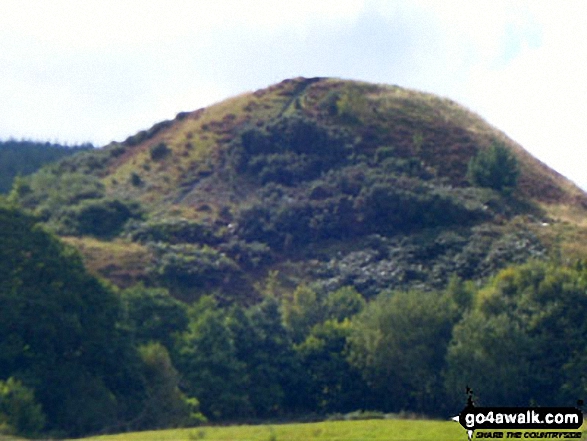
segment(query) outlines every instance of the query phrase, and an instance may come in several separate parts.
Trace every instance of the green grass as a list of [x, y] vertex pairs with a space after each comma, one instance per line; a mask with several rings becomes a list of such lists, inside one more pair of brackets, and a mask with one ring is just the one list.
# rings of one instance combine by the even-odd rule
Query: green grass
[[388, 441], [413, 440], [423, 441], [442, 440], [453, 441], [466, 440], [466, 433], [458, 423], [450, 421], [397, 420], [369, 420], [365, 421], [345, 421], [272, 425], [251, 425], [220, 427], [207, 427], [130, 433], [86, 438], [85, 441], [182, 441], [205, 440], [228, 441], [286, 441], [301, 440], [305, 441], [320, 440], [337, 441], [384, 440]]

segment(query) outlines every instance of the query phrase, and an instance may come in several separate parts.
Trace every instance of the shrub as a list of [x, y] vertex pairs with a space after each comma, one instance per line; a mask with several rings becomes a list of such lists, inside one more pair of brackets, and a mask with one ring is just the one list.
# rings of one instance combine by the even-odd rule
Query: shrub
[[468, 165], [467, 178], [473, 185], [491, 188], [497, 191], [505, 194], [509, 194], [515, 189], [520, 172], [518, 162], [516, 158], [508, 148], [502, 144], [497, 143], [486, 149], [481, 149], [476, 156], [472, 158]]
[[152, 246], [154, 252], [157, 257], [151, 270], [154, 275], [173, 284], [189, 287], [203, 287], [209, 284], [220, 283], [233, 277], [240, 275], [241, 271], [238, 265], [231, 259], [224, 254], [208, 246], [200, 246], [188, 244], [178, 245], [170, 245], [158, 244]]
[[210, 225], [196, 222], [185, 218], [167, 218], [161, 220], [144, 222], [132, 221], [127, 225], [126, 230], [133, 241], [137, 241], [142, 243], [151, 242], [166, 242], [171, 244], [188, 243], [193, 243], [214, 244], [218, 243], [221, 239]]
[[137, 173], [133, 172], [132, 171], [130, 178], [130, 182], [133, 186], [138, 187], [142, 185], [143, 184], [143, 180], [142, 179]]
[[171, 153], [171, 151], [167, 145], [162, 142], [150, 148], [150, 156], [153, 161], [157, 161], [162, 159], [164, 158]]
[[140, 210], [137, 203], [124, 202], [117, 199], [100, 199], [96, 200], [87, 200], [63, 212], [61, 216], [60, 220], [65, 230], [63, 232], [71, 234], [92, 235], [99, 237], [111, 237], [117, 235], [128, 220], [132, 218], [136, 218], [140, 217]]

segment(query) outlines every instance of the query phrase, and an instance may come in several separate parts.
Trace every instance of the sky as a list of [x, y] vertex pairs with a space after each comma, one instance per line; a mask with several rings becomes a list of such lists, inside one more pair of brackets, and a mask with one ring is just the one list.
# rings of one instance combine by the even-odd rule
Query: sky
[[298, 0], [291, 2], [272, 0], [4, 0], [0, 1], [0, 139], [22, 138], [73, 144], [87, 142], [102, 145], [123, 139], [160, 121], [174, 118], [178, 112], [195, 110], [244, 92], [263, 88], [287, 78], [324, 76], [403, 86], [450, 98], [469, 108], [511, 137], [536, 157], [587, 190], [587, 174], [584, 169], [587, 143], [587, 1], [497, 0]]

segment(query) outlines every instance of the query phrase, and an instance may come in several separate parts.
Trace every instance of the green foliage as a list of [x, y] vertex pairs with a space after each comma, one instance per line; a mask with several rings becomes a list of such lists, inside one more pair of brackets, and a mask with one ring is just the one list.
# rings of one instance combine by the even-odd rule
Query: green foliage
[[306, 378], [292, 345], [290, 334], [284, 325], [279, 303], [274, 297], [268, 296], [260, 303], [243, 312], [237, 309], [233, 314], [230, 325], [234, 338], [237, 356], [245, 368], [247, 374], [244, 378], [249, 402], [254, 416], [263, 418], [280, 416], [304, 406], [305, 397], [301, 391], [306, 383]]
[[271, 122], [261, 129], [255, 128], [246, 131], [241, 135], [240, 150], [236, 149], [237, 158], [233, 160], [239, 172], [243, 172], [253, 177], [262, 185], [272, 182], [289, 186], [318, 177], [323, 172], [343, 162], [347, 156], [346, 140], [343, 134], [320, 125], [308, 118], [297, 115], [289, 117], [280, 117]]
[[130, 178], [130, 182], [133, 186], [138, 187], [140, 187], [142, 184], [143, 186], [143, 181], [141, 177], [135, 172], [132, 172]]
[[352, 286], [344, 286], [335, 291], [329, 293], [323, 301], [323, 307], [325, 311], [325, 318], [328, 320], [334, 320], [338, 322], [342, 322], [346, 319], [350, 319], [362, 311], [366, 303], [362, 295]]
[[468, 225], [490, 218], [493, 214], [484, 203], [486, 197], [480, 190], [476, 193], [471, 189], [457, 189], [431, 185], [416, 178], [406, 176], [388, 175], [380, 169], [370, 168], [364, 164], [331, 171], [313, 182], [302, 192], [273, 184], [266, 185], [258, 194], [260, 201], [251, 205], [242, 207], [235, 217], [236, 235], [245, 240], [265, 243], [276, 251], [286, 252], [298, 249], [308, 244], [331, 239], [344, 239], [376, 233], [388, 236], [408, 233], [441, 226]]
[[132, 416], [132, 400], [141, 395], [141, 380], [132, 373], [137, 361], [134, 351], [128, 345], [117, 326], [119, 306], [116, 296], [96, 279], [87, 274], [78, 255], [36, 225], [34, 219], [11, 208], [0, 207], [0, 336], [0, 378], [15, 377], [21, 379], [26, 387], [34, 388], [36, 397], [47, 415], [47, 429], [75, 435], [96, 431]]
[[110, 238], [117, 235], [129, 219], [140, 218], [142, 214], [138, 203], [125, 201], [118, 199], [105, 197], [105, 187], [95, 175], [76, 172], [61, 172], [62, 164], [58, 167], [46, 168], [29, 177], [16, 179], [9, 200], [19, 203], [23, 207], [30, 209], [58, 233], [68, 235], [91, 235], [103, 238]]
[[236, 262], [242, 269], [253, 270], [265, 266], [273, 261], [273, 254], [270, 248], [264, 243], [255, 241], [249, 242], [233, 238], [233, 239], [226, 242], [220, 245], [219, 250], [225, 253]]
[[218, 234], [212, 226], [183, 218], [167, 218], [160, 220], [151, 220], [144, 222], [134, 221], [129, 223], [126, 230], [131, 240], [143, 243], [154, 242], [165, 242], [171, 244], [189, 243], [196, 244], [196, 243], [212, 245], [218, 243], [221, 239]]
[[25, 386], [19, 381], [11, 377], [4, 381], [0, 381], [0, 434], [18, 435], [28, 437], [38, 436], [44, 427], [46, 419], [42, 409], [41, 405], [36, 402], [33, 391]]
[[132, 202], [126, 202], [116, 199], [105, 198], [103, 199], [95, 199], [83, 200], [78, 204], [65, 209], [59, 214], [57, 221], [60, 225], [59, 232], [74, 235], [89, 235], [102, 238], [111, 238], [119, 234], [128, 220], [133, 219], [140, 218], [142, 214], [138, 203]]
[[18, 182], [10, 195], [11, 199], [20, 203], [23, 207], [35, 210], [44, 219], [48, 219], [58, 213], [67, 206], [77, 204], [83, 200], [100, 198], [104, 196], [104, 186], [95, 176], [78, 173], [71, 173], [61, 174], [54, 168], [45, 168], [37, 173]]
[[471, 223], [482, 218], [482, 213], [475, 209], [471, 210], [453, 195], [445, 194], [409, 178], [401, 178], [396, 180], [392, 179], [386, 182], [379, 182], [364, 187], [355, 202], [356, 209], [364, 214], [363, 221], [368, 231], [386, 234], [393, 232], [414, 230], [458, 223], [464, 224]]
[[474, 185], [491, 188], [502, 193], [509, 194], [515, 189], [520, 172], [518, 162], [514, 154], [504, 144], [494, 143], [488, 148], [479, 150], [476, 156], [471, 159], [468, 166], [467, 176], [470, 182]]
[[169, 349], [173, 348], [176, 336], [187, 330], [188, 323], [187, 306], [183, 303], [170, 296], [166, 289], [158, 288], [147, 288], [140, 284], [121, 292], [122, 312], [124, 323], [128, 328], [130, 334], [136, 345], [142, 345], [152, 342], [159, 342]]
[[241, 270], [235, 262], [224, 254], [206, 245], [202, 246], [189, 244], [169, 245], [160, 243], [151, 245], [155, 255], [156, 259], [150, 271], [158, 278], [173, 286], [196, 287], [204, 287], [224, 281], [235, 282], [241, 276]]
[[187, 393], [199, 399], [203, 415], [212, 420], [227, 419], [245, 415], [250, 408], [244, 384], [244, 365], [237, 357], [234, 338], [226, 322], [226, 316], [211, 297], [203, 297], [192, 306], [190, 313], [191, 319], [189, 329], [179, 341], [176, 350], [176, 363], [185, 380]]
[[58, 169], [44, 169], [31, 177], [17, 179], [9, 198], [10, 200], [20, 203], [23, 207], [31, 209], [59, 233], [69, 235], [91, 235], [103, 238], [109, 238], [117, 235], [129, 219], [141, 218], [142, 214], [138, 202], [128, 202], [114, 198], [106, 198], [103, 184], [93, 175], [88, 175], [75, 172], [61, 174]]
[[454, 304], [445, 297], [436, 293], [414, 292], [404, 292], [384, 293], [369, 304], [353, 323], [353, 333], [349, 338], [351, 363], [359, 370], [372, 389], [377, 400], [377, 408], [390, 411], [410, 410], [429, 414], [441, 412], [444, 404], [442, 374], [445, 369], [445, 355], [451, 337], [453, 325], [459, 317]]
[[347, 412], [363, 405], [370, 392], [361, 376], [360, 371], [351, 365], [348, 360], [347, 340], [351, 333], [351, 323], [348, 319], [341, 322], [335, 320], [327, 320], [326, 322], [315, 325], [302, 343], [296, 346], [296, 350], [300, 357], [303, 369], [308, 378], [309, 386], [305, 396], [305, 402], [306, 406], [321, 413]]
[[316, 292], [306, 286], [298, 286], [292, 294], [290, 299], [285, 300], [283, 306], [283, 318], [286, 325], [292, 332], [294, 342], [298, 343], [302, 342], [309, 333], [313, 326], [321, 322], [323, 318], [323, 311], [320, 310], [320, 304]]
[[330, 320], [341, 322], [346, 319], [350, 319], [361, 311], [365, 305], [365, 300], [353, 287], [347, 286], [320, 296], [313, 289], [300, 284], [291, 295], [283, 299], [282, 306], [284, 324], [287, 326], [295, 343], [303, 342], [315, 326]]
[[473, 388], [481, 403], [488, 405], [527, 405], [531, 403], [542, 405], [567, 405], [586, 393], [586, 378], [583, 365], [586, 346], [587, 326], [584, 319], [587, 313], [587, 281], [584, 270], [556, 266], [544, 263], [530, 263], [525, 265], [504, 270], [479, 294], [473, 310], [455, 328], [448, 354], [449, 371], [448, 376], [448, 389], [456, 392], [467, 385]]
[[199, 404], [196, 398], [187, 398], [179, 389], [180, 379], [179, 374], [173, 365], [167, 350], [162, 344], [153, 342], [139, 347], [139, 353], [144, 365], [144, 374], [147, 385], [147, 398], [144, 403], [144, 408], [140, 415], [140, 426], [145, 429], [155, 429], [175, 427], [183, 427], [196, 425], [206, 421], [199, 411]]

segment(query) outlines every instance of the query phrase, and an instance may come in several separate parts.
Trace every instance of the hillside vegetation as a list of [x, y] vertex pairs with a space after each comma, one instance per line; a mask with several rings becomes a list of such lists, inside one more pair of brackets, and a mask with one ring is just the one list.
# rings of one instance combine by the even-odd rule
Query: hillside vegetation
[[191, 113], [185, 113], [121, 142], [66, 158], [16, 182], [0, 208], [0, 434], [65, 437], [116, 432], [197, 426], [203, 422], [228, 423], [334, 418], [408, 412], [445, 419], [463, 409], [465, 385], [474, 389], [477, 404], [491, 406], [570, 406], [587, 393], [587, 310], [586, 195], [482, 120], [451, 101], [400, 88], [329, 79], [298, 78]]
[[[17, 184], [11, 197], [38, 215], [48, 226], [82, 251], [89, 269], [123, 287], [138, 282], [170, 288], [177, 297], [191, 300], [215, 290], [226, 298], [247, 301], [259, 298], [255, 285], [272, 270], [278, 270], [283, 283], [291, 288], [301, 283], [317, 283], [327, 291], [351, 284], [369, 297], [386, 288], [438, 289], [446, 286], [451, 273], [466, 279], [486, 278], [508, 263], [543, 257], [555, 249], [582, 254], [575, 241], [561, 240], [561, 225], [552, 218], [553, 209], [585, 212], [586, 195], [475, 115], [450, 100], [396, 87], [320, 78], [297, 78], [165, 121], [124, 141], [65, 160]], [[516, 187], [507, 192], [470, 178], [469, 165], [476, 156], [498, 144], [514, 157], [518, 167]]]

